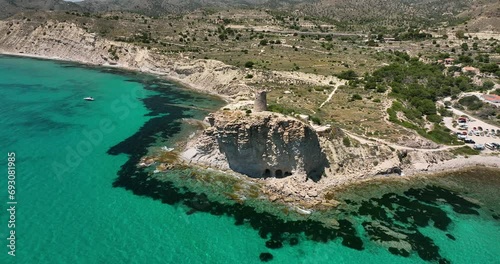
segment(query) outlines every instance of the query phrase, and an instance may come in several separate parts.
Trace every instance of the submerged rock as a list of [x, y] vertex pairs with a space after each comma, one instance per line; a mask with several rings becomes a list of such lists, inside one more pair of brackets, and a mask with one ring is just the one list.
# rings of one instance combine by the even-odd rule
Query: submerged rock
[[272, 260], [273, 259], [273, 255], [271, 253], [267, 253], [268, 252], [264, 253], [261, 253], [259, 257], [262, 262], [267, 262]]
[[272, 249], [277, 249], [283, 247], [283, 245], [281, 241], [274, 240], [270, 240], [266, 242], [266, 247]]

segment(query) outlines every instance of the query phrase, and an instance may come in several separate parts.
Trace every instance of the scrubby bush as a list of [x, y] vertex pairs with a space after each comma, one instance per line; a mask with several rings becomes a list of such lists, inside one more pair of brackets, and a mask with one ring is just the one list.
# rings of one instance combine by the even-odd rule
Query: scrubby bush
[[429, 115], [425, 118], [429, 121], [435, 123], [440, 123], [442, 121], [442, 117], [438, 115], [434, 115], [436, 114], [432, 115]]
[[462, 105], [466, 107], [470, 110], [477, 110], [483, 107], [483, 103], [480, 99], [473, 95], [469, 96], [467, 96], [460, 99], [459, 100], [458, 102]]
[[362, 99], [361, 95], [357, 94], [353, 94], [355, 95], [352, 95], [351, 99], [354, 100], [362, 100]]
[[344, 146], [349, 147], [351, 146], [351, 142], [349, 138], [348, 137], [344, 137], [343, 140], [343, 142]]
[[319, 117], [315, 116], [310, 116], [310, 120], [315, 124], [317, 125], [321, 125], [321, 121]]
[[253, 68], [254, 64], [254, 62], [250, 61], [248, 61], [243, 65], [247, 68]]
[[289, 115], [293, 113], [294, 111], [293, 109], [287, 108], [281, 105], [275, 104], [269, 104], [268, 106], [268, 110], [272, 112], [280, 113], [285, 115]]
[[352, 70], [345, 70], [347, 71], [343, 71], [337, 75], [338, 78], [348, 80], [353, 80], [357, 78], [358, 76], [356, 72]]

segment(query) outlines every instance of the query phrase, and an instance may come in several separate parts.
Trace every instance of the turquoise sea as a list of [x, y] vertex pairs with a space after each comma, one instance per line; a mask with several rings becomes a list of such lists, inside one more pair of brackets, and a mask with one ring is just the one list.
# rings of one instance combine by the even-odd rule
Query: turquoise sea
[[[192, 128], [183, 119], [201, 119], [209, 112], [223, 105], [221, 99], [180, 88], [175, 84], [150, 76], [103, 68], [90, 67], [71, 63], [0, 56], [0, 196], [0, 263], [260, 263], [272, 254], [272, 263], [500, 263], [500, 211], [498, 204], [488, 198], [499, 194], [498, 185], [488, 188], [475, 188], [466, 194], [439, 187], [439, 182], [428, 185], [387, 188], [346, 198], [348, 206], [338, 213], [340, 228], [332, 231], [312, 221], [284, 221], [239, 205], [226, 205], [206, 201], [187, 190], [180, 190], [141, 176], [134, 165], [153, 146], [175, 146], [175, 140], [192, 132]], [[15, 151], [16, 184], [15, 257], [8, 255], [9, 220], [7, 182], [7, 155]], [[392, 241], [379, 230], [381, 225], [406, 236], [388, 246], [382, 241]], [[412, 248], [406, 252], [392, 249], [402, 245]], [[94, 96], [95, 102], [83, 101], [86, 96]], [[476, 198], [464, 200], [462, 194]]]

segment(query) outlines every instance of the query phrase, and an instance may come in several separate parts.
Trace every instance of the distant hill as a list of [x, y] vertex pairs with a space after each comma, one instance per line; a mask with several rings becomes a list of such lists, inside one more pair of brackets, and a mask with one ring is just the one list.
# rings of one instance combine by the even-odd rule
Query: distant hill
[[0, 0], [0, 18], [5, 18], [13, 15], [19, 12], [29, 10], [81, 10], [82, 8], [81, 6], [75, 3], [62, 1], [63, 0]]
[[114, 10], [124, 10], [145, 13], [151, 15], [159, 15], [167, 13], [175, 13], [193, 10], [200, 8], [232, 8], [245, 7], [262, 8], [278, 10], [295, 11], [308, 15], [329, 18], [348, 23], [371, 23], [375, 21], [386, 21], [397, 26], [404, 25], [409, 20], [437, 22], [448, 20], [472, 7], [488, 3], [494, 3], [498, 0], [449, 0], [445, 1], [439, 0], [86, 0], [83, 5], [93, 10], [109, 11]]
[[370, 27], [403, 27], [411, 25], [417, 25], [436, 24], [444, 21], [449, 22], [455, 19], [466, 19], [465, 13], [475, 14], [467, 11], [475, 7], [487, 6], [493, 3], [498, 3], [498, 0], [367, 0], [87, 0], [77, 3], [65, 2], [61, 0], [0, 0], [0, 17], [5, 17], [26, 9], [34, 9], [75, 10], [100, 12], [115, 11], [131, 11], [156, 16], [167, 14], [187, 12], [201, 8], [219, 9], [236, 8], [259, 8], [280, 11], [294, 12], [305, 15], [327, 18], [337, 21], [341, 25], [370, 25]]
[[484, 31], [482, 30], [500, 32], [500, 2], [496, 2], [488, 4], [474, 5], [463, 13], [458, 16], [471, 18], [468, 22], [466, 30], [472, 32]]

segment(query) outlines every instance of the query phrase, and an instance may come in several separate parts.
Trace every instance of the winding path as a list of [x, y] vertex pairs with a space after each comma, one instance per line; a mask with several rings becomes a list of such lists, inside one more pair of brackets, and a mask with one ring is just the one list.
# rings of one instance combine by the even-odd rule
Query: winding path
[[338, 84], [335, 88], [330, 94], [326, 100], [318, 107], [321, 108], [332, 99], [333, 96], [337, 90], [340, 86], [340, 84]]

